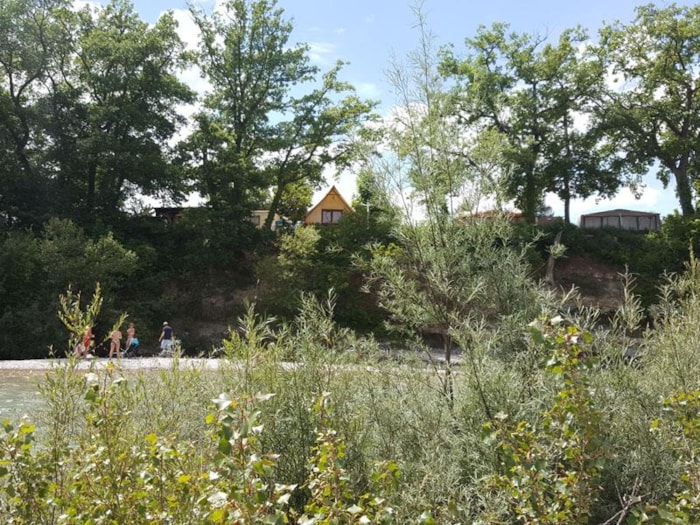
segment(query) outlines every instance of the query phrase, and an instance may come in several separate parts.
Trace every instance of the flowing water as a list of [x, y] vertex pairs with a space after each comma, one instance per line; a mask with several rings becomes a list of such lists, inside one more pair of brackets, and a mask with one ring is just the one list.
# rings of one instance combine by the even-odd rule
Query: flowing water
[[12, 422], [17, 420], [24, 415], [34, 415], [42, 403], [38, 390], [38, 385], [44, 376], [44, 372], [21, 370], [0, 370], [0, 424], [3, 420], [8, 419]]
[[[21, 361], [0, 361], [0, 425], [5, 418], [15, 422], [23, 415], [29, 415], [32, 419], [44, 405], [43, 401], [39, 394], [38, 385], [45, 377], [46, 373], [54, 367], [67, 365], [67, 359], [38, 359]], [[173, 366], [173, 358], [151, 358], [122, 360], [118, 365], [124, 370], [135, 371], [164, 370]], [[178, 360], [178, 365], [181, 369], [188, 368], [204, 370], [214, 370], [218, 368], [219, 360], [211, 359], [183, 358]], [[76, 365], [79, 370], [87, 371], [93, 368], [102, 369], [110, 365], [111, 361], [107, 359], [82, 360]]]

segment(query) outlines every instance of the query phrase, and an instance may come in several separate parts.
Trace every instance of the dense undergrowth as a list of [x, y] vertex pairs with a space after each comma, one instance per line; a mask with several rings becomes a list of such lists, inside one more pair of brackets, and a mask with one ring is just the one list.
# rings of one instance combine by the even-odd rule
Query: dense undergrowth
[[484, 327], [450, 371], [454, 388], [448, 401], [443, 386], [445, 365], [391, 361], [375, 342], [333, 323], [332, 301], [322, 303], [307, 296], [295, 321], [279, 326], [249, 310], [224, 343], [219, 371], [197, 370], [176, 359], [169, 371], [136, 374], [121, 370], [118, 364], [85, 372], [72, 363], [49, 371], [41, 387], [46, 410], [20, 422], [4, 421], [0, 449], [0, 515], [5, 523], [548, 523], [697, 523], [700, 518], [700, 369], [697, 326], [700, 321], [700, 266], [693, 261], [684, 272], [665, 283], [655, 315], [655, 327], [632, 352], [629, 334], [640, 317], [639, 300], [631, 293], [608, 329], [596, 327], [596, 311], [583, 308], [575, 319], [554, 311], [528, 325], [515, 327], [521, 344], [506, 356], [493, 345], [502, 338], [498, 328]]

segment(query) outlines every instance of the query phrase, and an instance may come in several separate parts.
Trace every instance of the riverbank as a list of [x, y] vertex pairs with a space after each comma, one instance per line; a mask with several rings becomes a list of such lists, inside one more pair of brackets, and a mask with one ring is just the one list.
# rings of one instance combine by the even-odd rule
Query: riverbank
[[[77, 368], [87, 370], [92, 368], [99, 369], [104, 369], [111, 363], [117, 364], [121, 369], [130, 370], [160, 370], [172, 368], [175, 359], [170, 357], [154, 357], [123, 358], [119, 360], [99, 357], [87, 359], [82, 359], [76, 362]], [[0, 360], [0, 370], [40, 371], [67, 366], [69, 359], [65, 358], [50, 358], [46, 359], [10, 360]], [[415, 360], [441, 365], [445, 362], [444, 356], [441, 351], [433, 350], [429, 353], [423, 352], [412, 353], [405, 351], [387, 350], [381, 360], [390, 360], [399, 363]], [[217, 358], [182, 357], [177, 359], [178, 367], [183, 369], [218, 370], [222, 360]], [[460, 366], [462, 359], [461, 352], [455, 350], [452, 359], [452, 366]], [[292, 366], [289, 362], [284, 366]]]
[[[120, 368], [132, 370], [165, 369], [172, 368], [174, 359], [165, 357], [149, 357], [147, 358], [131, 358], [118, 360], [106, 358], [94, 358], [77, 361], [76, 365], [78, 369], [104, 369], [111, 363], [118, 363]], [[0, 370], [24, 370], [28, 371], [49, 370], [66, 366], [69, 360], [65, 358], [49, 359], [9, 360], [0, 361]], [[215, 370], [219, 368], [220, 359], [196, 358], [181, 358], [177, 360], [180, 369], [204, 369]]]

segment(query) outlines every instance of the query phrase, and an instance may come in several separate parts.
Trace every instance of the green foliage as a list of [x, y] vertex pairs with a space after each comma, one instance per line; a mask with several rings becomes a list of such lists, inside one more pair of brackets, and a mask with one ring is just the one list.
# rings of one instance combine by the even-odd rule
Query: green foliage
[[[82, 375], [73, 367], [55, 370], [45, 393], [52, 397], [72, 392], [72, 397], [63, 396], [69, 417], [63, 424], [72, 424], [70, 435], [42, 446], [44, 435], [26, 421], [16, 427], [5, 420], [0, 438], [0, 515], [16, 523], [57, 522], [101, 523], [107, 516], [110, 523], [236, 523], [288, 523], [298, 519], [300, 523], [371, 523], [387, 523], [392, 513], [386, 498], [396, 487], [397, 465], [389, 464], [373, 473], [373, 490], [357, 495], [342, 465], [346, 446], [328, 426], [332, 419], [320, 416], [315, 453], [310, 457], [303, 487], [278, 482], [276, 474], [278, 455], [264, 451], [265, 411], [261, 409], [274, 397], [270, 395], [236, 398], [223, 393], [214, 399], [214, 409], [206, 415], [206, 429], [200, 425], [197, 436], [145, 434], [138, 415], [139, 406], [146, 400], [112, 364], [102, 371], [95, 370]], [[304, 517], [288, 506], [293, 492], [309, 493]], [[331, 410], [324, 396], [312, 410], [317, 413]], [[342, 492], [342, 499], [333, 498]]]
[[660, 523], [690, 523], [700, 521], [700, 468], [698, 462], [700, 455], [700, 391], [695, 391], [677, 394], [664, 400], [664, 410], [666, 414], [663, 420], [654, 420], [652, 430], [659, 431], [661, 425], [669, 427], [667, 430], [671, 435], [673, 446], [682, 467], [682, 472], [680, 479], [683, 489], [675, 494], [673, 500], [659, 507], [658, 515], [661, 519]]
[[640, 172], [650, 169], [658, 162], [657, 177], [666, 185], [673, 176], [679, 204], [683, 216], [693, 216], [695, 209], [696, 158], [700, 123], [697, 113], [691, 109], [697, 104], [698, 79], [694, 72], [700, 56], [700, 9], [697, 5], [687, 6], [671, 5], [660, 7], [649, 4], [637, 7], [635, 19], [626, 25], [618, 21], [601, 29], [599, 51], [619, 88], [610, 92], [611, 97], [605, 101], [604, 119], [608, 136], [618, 143], [626, 162]]
[[[319, 68], [311, 63], [308, 45], [289, 45], [292, 26], [275, 0], [227, 0], [219, 11], [207, 15], [203, 10], [191, 10], [202, 37], [198, 52], [198, 64], [212, 85], [212, 92], [205, 100], [205, 109], [197, 118], [199, 127], [183, 149], [195, 166], [191, 173], [196, 187], [217, 209], [234, 209], [238, 206], [250, 206], [270, 189], [273, 194], [268, 206], [270, 212], [264, 226], [268, 230], [287, 192], [321, 184], [323, 168], [327, 166], [346, 167], [355, 155], [353, 136], [368, 118], [374, 103], [361, 100], [351, 85], [339, 79], [341, 61], [321, 76]], [[239, 82], [246, 77], [251, 82]]]
[[44, 475], [51, 467], [46, 457], [36, 457], [33, 453], [36, 426], [25, 420], [15, 425], [6, 420], [2, 424], [3, 434], [0, 438], [0, 503], [0, 511], [6, 518], [11, 516], [15, 523], [27, 524], [48, 519], [51, 513], [45, 498], [50, 493], [52, 485], [51, 480]]
[[311, 206], [314, 190], [311, 184], [305, 181], [298, 181], [298, 182], [287, 184], [285, 187], [277, 209], [277, 213], [292, 224], [302, 221]]
[[40, 348], [41, 342], [48, 344], [50, 340], [45, 333], [39, 337], [40, 330], [36, 329], [32, 331], [18, 330], [18, 327], [36, 326], [37, 321], [42, 319], [51, 320], [54, 316], [53, 301], [61, 289], [51, 290], [51, 296], [43, 285], [48, 271], [42, 259], [40, 240], [28, 232], [12, 232], [0, 242], [0, 358], [6, 359], [10, 357], [23, 355], [27, 357], [46, 354], [45, 348]]
[[[218, 442], [218, 451], [217, 470], [215, 476], [209, 475], [215, 481], [207, 490], [210, 494], [207, 499], [211, 509], [204, 512], [203, 519], [214, 523], [225, 523], [229, 522], [252, 523], [264, 519], [264, 523], [288, 523], [283, 511], [295, 487], [275, 484], [271, 476], [275, 465], [275, 456], [261, 453], [258, 436], [264, 430], [259, 420], [261, 413], [253, 409], [250, 402], [238, 402], [223, 395], [215, 400], [219, 414], [210, 414], [207, 418], [208, 424], [216, 424], [214, 437]], [[258, 401], [262, 401], [268, 396], [258, 396]]]
[[309, 462], [311, 474], [305, 485], [310, 494], [308, 501], [304, 508], [304, 514], [299, 519], [299, 523], [346, 524], [393, 523], [393, 509], [387, 505], [387, 499], [376, 494], [386, 495], [397, 488], [399, 476], [398, 467], [392, 462], [387, 462], [372, 474], [373, 491], [357, 496], [351, 486], [349, 478], [343, 464], [346, 454], [346, 444], [336, 432], [327, 426], [329, 422], [326, 413], [330, 408], [328, 394], [317, 397], [312, 409], [321, 416], [322, 429], [317, 430], [316, 444], [313, 448], [314, 454]]
[[[450, 367], [458, 326], [468, 323], [475, 325], [508, 322], [539, 315], [543, 303], [527, 273], [524, 254], [511, 245], [512, 224], [497, 212], [493, 218], [482, 219], [458, 212], [476, 211], [482, 198], [502, 195], [499, 191], [503, 168], [497, 161], [502, 152], [503, 143], [490, 135], [482, 142], [472, 143], [454, 138], [464, 136], [461, 119], [450, 118], [460, 111], [459, 98], [448, 96], [434, 49], [433, 37], [427, 28], [424, 14], [416, 8], [417, 25], [420, 31], [420, 48], [408, 56], [405, 64], [394, 64], [390, 77], [399, 99], [400, 110], [395, 123], [391, 122], [383, 129], [387, 152], [380, 159], [368, 157], [365, 176], [378, 202], [390, 204], [396, 218], [392, 234], [395, 246], [372, 247], [373, 258], [366, 266], [367, 290], [377, 294], [379, 305], [388, 312], [388, 328], [415, 340], [428, 333], [440, 337], [447, 369], [441, 387], [450, 407], [455, 401]], [[469, 352], [474, 339], [463, 336], [460, 351]], [[504, 339], [504, 354], [514, 350]]]
[[580, 115], [592, 116], [596, 102], [605, 92], [601, 61], [580, 51], [588, 36], [582, 28], [564, 30], [556, 43], [549, 43], [543, 36], [510, 32], [507, 24], [496, 23], [489, 27], [480, 26], [475, 36], [465, 39], [469, 55], [463, 60], [456, 57], [451, 50], [443, 50], [439, 71], [458, 82], [453, 95], [459, 100], [453, 114], [469, 114], [467, 124], [472, 129], [487, 130], [505, 145], [499, 167], [505, 172], [507, 194], [522, 210], [527, 221], [533, 224], [545, 191], [553, 192], [563, 200], [565, 221], [569, 223], [569, 206], [572, 198], [613, 195], [621, 184], [620, 170], [610, 147], [593, 119], [582, 125]]
[[97, 283], [91, 300], [84, 312], [81, 307], [81, 292], [74, 293], [70, 288], [65, 295], [61, 294], [59, 298], [59, 303], [61, 307], [58, 313], [59, 319], [69, 332], [69, 336], [68, 351], [70, 352], [81, 340], [85, 334], [87, 328], [92, 329], [99, 314], [101, 309], [103, 300], [99, 283]]
[[278, 239], [279, 251], [278, 256], [268, 256], [259, 263], [256, 271], [260, 283], [259, 294], [263, 307], [268, 311], [275, 314], [290, 317], [297, 311], [301, 292], [314, 292], [320, 289], [318, 283], [319, 271], [314, 262], [319, 260], [318, 245], [320, 234], [315, 228], [298, 228], [289, 233], [283, 233]]
[[265, 257], [258, 265], [259, 290], [260, 308], [290, 320], [298, 310], [302, 292], [322, 297], [332, 288], [337, 299], [337, 306], [334, 311], [337, 320], [346, 326], [363, 330], [380, 329], [383, 316], [372, 296], [358, 293], [363, 281], [363, 271], [370, 257], [369, 244], [373, 242], [386, 242], [391, 227], [376, 214], [367, 215], [362, 209], [346, 215], [333, 227], [319, 228], [313, 227], [297, 228], [289, 233], [283, 233], [278, 239], [278, 255]]
[[682, 272], [690, 256], [691, 249], [697, 253], [700, 248], [697, 219], [676, 214], [665, 216], [659, 230], [644, 232], [629, 231], [612, 228], [590, 229], [583, 229], [570, 224], [554, 224], [536, 228], [521, 225], [517, 226], [514, 237], [521, 243], [530, 243], [534, 249], [530, 254], [531, 265], [536, 269], [544, 266], [548, 254], [547, 249], [557, 234], [561, 231], [561, 244], [566, 247], [566, 254], [589, 257], [594, 260], [618, 268], [621, 274], [625, 269], [635, 275], [636, 291], [646, 309], [659, 302], [658, 289], [664, 275]]
[[[648, 334], [631, 367], [623, 355], [639, 309], [632, 299], [608, 333], [597, 329], [595, 342], [582, 330], [561, 327], [558, 319], [528, 327], [522, 321], [504, 322], [499, 330], [466, 318], [451, 328], [455, 341], [467, 349], [452, 368], [454, 407], [444, 403], [444, 370], [410, 360], [412, 346], [400, 351], [401, 363], [376, 359], [385, 355], [372, 340], [363, 339], [334, 323], [332, 296], [324, 302], [305, 295], [302, 310], [292, 324], [277, 324], [249, 308], [226, 342], [218, 371], [206, 370], [185, 359], [175, 359], [170, 370], [129, 372], [116, 366], [71, 361], [50, 371], [40, 386], [47, 410], [37, 415], [37, 430], [10, 424], [0, 448], [0, 511], [22, 523], [65, 514], [67, 521], [84, 522], [107, 515], [133, 523], [231, 522], [235, 516], [293, 522], [303, 518], [319, 522], [430, 523], [558, 523], [599, 522], [628, 518], [660, 523], [669, 516], [686, 523], [696, 519], [698, 394], [692, 337], [700, 317], [697, 302], [698, 270], [692, 267], [669, 283], [655, 333]], [[522, 345], [514, 352], [501, 352], [506, 330]], [[387, 255], [406, 258], [404, 251], [388, 248]], [[657, 399], [668, 398], [664, 411]], [[531, 342], [521, 337], [529, 330]]]
[[700, 223], [696, 217], [686, 217], [675, 213], [664, 217], [660, 230], [649, 233], [645, 240], [644, 250], [639, 255], [640, 272], [659, 275], [663, 273], [679, 273], [683, 271], [686, 263], [690, 260], [691, 251], [695, 253], [700, 253]]
[[174, 134], [181, 119], [176, 112], [176, 104], [192, 101], [192, 92], [174, 75], [182, 64], [183, 44], [176, 35], [174, 18], [166, 13], [152, 26], [139, 19], [131, 2], [116, 0], [105, 6], [76, 8], [61, 0], [46, 2], [13, 0], [0, 8], [3, 39], [0, 73], [0, 96], [7, 115], [0, 129], [0, 141], [8, 153], [3, 163], [2, 192], [9, 200], [3, 200], [2, 216], [17, 226], [39, 225], [52, 216], [72, 218], [83, 225], [95, 223], [98, 217], [109, 222], [116, 221], [126, 199], [137, 193], [154, 195], [163, 192], [177, 195], [182, 188], [182, 182], [167, 160], [167, 141]]
[[525, 263], [524, 253], [509, 245], [510, 225], [506, 219], [496, 219], [469, 221], [465, 223], [449, 222], [406, 228], [398, 232], [397, 239], [401, 247], [400, 251], [383, 249], [375, 250], [375, 257], [371, 265], [370, 283], [377, 291], [381, 307], [387, 309], [391, 316], [392, 327], [415, 333], [429, 329], [446, 335], [464, 319], [483, 320], [494, 323], [512, 316], [522, 319], [528, 319], [538, 315], [540, 306], [538, 293], [528, 276], [529, 269]]
[[[488, 197], [499, 205], [516, 192], [532, 216], [543, 191], [556, 191], [562, 199], [611, 192], [620, 182], [618, 169], [635, 174], [659, 154], [646, 131], [661, 128], [662, 178], [693, 176], [694, 114], [672, 97], [693, 92], [695, 9], [642, 7], [633, 26], [616, 25], [603, 31], [604, 57], [633, 82], [583, 132], [572, 117], [590, 113], [602, 81], [601, 62], [579, 53], [583, 32], [567, 30], [556, 44], [528, 35], [506, 35], [505, 24], [482, 30], [468, 42], [475, 55], [460, 63], [432, 53], [432, 38], [419, 11], [420, 51], [389, 70], [401, 106], [386, 127], [366, 131], [367, 144], [354, 141], [372, 106], [340, 80], [341, 64], [321, 78], [304, 45], [289, 47], [292, 27], [274, 1], [232, 0], [214, 14], [194, 13], [204, 37], [197, 58], [214, 88], [173, 166], [166, 144], [176, 130], [175, 103], [191, 97], [173, 75], [185, 58], [170, 15], [148, 27], [125, 1], [77, 12], [62, 1], [8, 0], [0, 8], [0, 102], [8, 117], [0, 123], [0, 244], [0, 358], [45, 356], [47, 344], [62, 341], [64, 330], [52, 317], [57, 306], [72, 338], [99, 315], [101, 288], [85, 311], [80, 296], [102, 282], [105, 319], [128, 299], [145, 318], [178, 311], [195, 318], [212, 289], [221, 297], [247, 279], [250, 250], [268, 244], [272, 235], [245, 222], [249, 210], [271, 199], [271, 208], [296, 215], [326, 166], [347, 167], [362, 150], [368, 158], [360, 173], [358, 209], [333, 228], [304, 228], [279, 238], [278, 253], [258, 265], [260, 303], [266, 312], [284, 314], [284, 322], [247, 308], [225, 342], [218, 372], [199, 368], [177, 356], [170, 370], [138, 373], [71, 360], [51, 370], [39, 386], [46, 405], [35, 424], [4, 422], [0, 446], [0, 518], [16, 523], [322, 523], [623, 522], [698, 522], [698, 304], [697, 226], [690, 215], [668, 217], [659, 232], [647, 234], [563, 228], [565, 254], [594, 253], [604, 261], [629, 267], [648, 302], [660, 273], [672, 269], [651, 312], [655, 329], [633, 348], [630, 334], [640, 332], [641, 304], [629, 290], [609, 326], [593, 326], [601, 312], [582, 308], [570, 325], [596, 329], [595, 345], [582, 330], [534, 329], [535, 342], [523, 337], [527, 322], [558, 305], [530, 279], [533, 245], [545, 256], [556, 231], [540, 240], [534, 228], [519, 237], [507, 220], [468, 218]], [[144, 217], [126, 221], [121, 213], [135, 193], [179, 198], [189, 182], [211, 204], [170, 225]], [[386, 319], [407, 338], [391, 349], [336, 323], [372, 327]], [[444, 364], [419, 340], [426, 331], [441, 336]], [[665, 38], [678, 43], [688, 70], [676, 70]], [[446, 88], [444, 72], [464, 82], [453, 92]], [[368, 295], [360, 296], [361, 272], [369, 272]], [[673, 134], [678, 122], [691, 130], [687, 137]], [[44, 224], [37, 234], [18, 228]], [[639, 33], [648, 37], [628, 53]]]
[[[35, 236], [29, 233], [13, 233], [3, 241], [0, 258], [8, 264], [0, 264], [0, 288], [8, 292], [0, 295], [0, 349], [0, 357], [25, 358], [46, 356], [50, 345], [63, 347], [64, 341], [54, 315], [47, 312], [49, 308], [56, 310], [59, 294], [68, 289], [86, 292], [94, 288], [96, 282], [102, 283], [102, 292], [110, 296], [115, 289], [119, 289], [136, 270], [138, 262], [136, 254], [128, 250], [109, 233], [94, 240], [89, 238], [82, 229], [69, 220], [51, 219], [40, 236]], [[32, 330], [19, 330], [18, 327], [30, 327]], [[113, 314], [109, 308], [107, 315]]]
[[104, 283], [105, 291], [109, 293], [135, 271], [137, 263], [136, 254], [126, 248], [113, 237], [110, 233], [96, 240], [89, 239], [82, 229], [69, 220], [51, 219], [46, 225], [40, 242], [42, 262], [47, 275], [47, 285], [65, 289], [71, 283], [75, 289], [86, 290], [98, 281]]
[[482, 427], [488, 446], [495, 446], [498, 460], [497, 473], [489, 478], [488, 487], [504, 492], [508, 503], [508, 517], [516, 521], [530, 524], [589, 523], [600, 490], [599, 483], [606, 456], [601, 415], [589, 391], [588, 370], [591, 365], [590, 354], [591, 335], [574, 327], [562, 328], [558, 326], [559, 319], [532, 328], [532, 336], [551, 356], [546, 366], [548, 372], [555, 377], [559, 390], [554, 398], [552, 406], [543, 412], [539, 423], [534, 425], [526, 421], [510, 422], [507, 415], [501, 413]]

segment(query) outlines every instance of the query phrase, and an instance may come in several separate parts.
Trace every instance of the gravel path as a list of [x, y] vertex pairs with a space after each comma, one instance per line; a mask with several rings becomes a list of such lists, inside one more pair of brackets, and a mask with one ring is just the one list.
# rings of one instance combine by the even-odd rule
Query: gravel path
[[[97, 358], [83, 359], [77, 362], [77, 368], [86, 370], [91, 368], [104, 369], [110, 362], [119, 363], [122, 369], [134, 370], [145, 369], [170, 369], [173, 365], [173, 358], [167, 357], [137, 357], [135, 358], [124, 358], [120, 360], [111, 360], [107, 358]], [[69, 360], [65, 358], [56, 358], [52, 359], [0, 360], [0, 370], [17, 370], [38, 371], [67, 366]], [[197, 358], [183, 357], [178, 360], [179, 368], [184, 369], [191, 368], [198, 369], [217, 370], [222, 360], [213, 358]], [[431, 351], [430, 360], [425, 353], [410, 354], [401, 352], [386, 352], [389, 359], [399, 362], [409, 359], [416, 359], [426, 361], [431, 360], [437, 364], [444, 363], [444, 357], [441, 351]], [[455, 352], [452, 358], [452, 364], [457, 366], [461, 364], [461, 353]], [[287, 362], [285, 366], [295, 366]]]
[[[69, 363], [67, 358], [59, 359], [2, 360], [0, 360], [0, 370], [49, 370], [56, 367], [65, 367]], [[170, 369], [173, 364], [173, 358], [159, 357], [149, 357], [147, 358], [137, 358], [121, 359], [119, 362], [122, 369]], [[220, 360], [216, 359], [194, 358], [179, 358], [179, 365], [181, 369], [191, 368], [216, 370], [219, 366]], [[93, 367], [100, 369], [107, 367], [112, 362], [118, 362], [107, 358], [93, 358], [79, 361], [76, 366], [80, 369], [89, 369]]]

